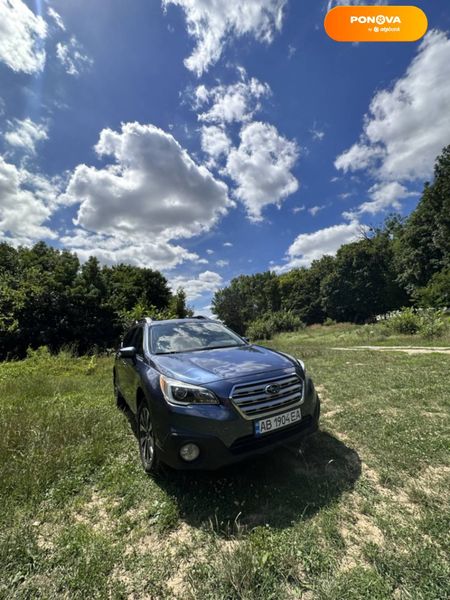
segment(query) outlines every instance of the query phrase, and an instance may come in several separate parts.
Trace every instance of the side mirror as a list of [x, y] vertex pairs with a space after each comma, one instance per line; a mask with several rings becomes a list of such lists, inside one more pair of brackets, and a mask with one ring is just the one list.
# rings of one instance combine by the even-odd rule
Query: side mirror
[[129, 347], [124, 347], [119, 350], [119, 354], [120, 358], [128, 359], [132, 359], [134, 360], [136, 356], [136, 349], [133, 345]]

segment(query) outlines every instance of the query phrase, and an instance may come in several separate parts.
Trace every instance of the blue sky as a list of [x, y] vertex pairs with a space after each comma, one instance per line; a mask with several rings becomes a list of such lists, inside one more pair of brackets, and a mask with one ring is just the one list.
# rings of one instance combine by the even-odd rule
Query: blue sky
[[40, 239], [76, 251], [82, 260], [94, 253], [103, 263], [125, 262], [161, 269], [174, 287], [184, 285], [192, 305], [206, 313], [213, 292], [239, 274], [273, 269], [279, 272], [304, 265], [356, 238], [366, 226], [379, 225], [393, 209], [407, 215], [415, 206], [424, 182], [432, 177], [434, 158], [450, 140], [450, 11], [447, 0], [415, 1], [428, 15], [429, 33], [418, 43], [366, 44], [339, 44], [326, 37], [322, 22], [328, 7], [337, 4], [326, 0], [224, 0], [222, 7], [212, 0], [80, 0], [76, 2], [0, 0], [0, 240], [29, 245]]

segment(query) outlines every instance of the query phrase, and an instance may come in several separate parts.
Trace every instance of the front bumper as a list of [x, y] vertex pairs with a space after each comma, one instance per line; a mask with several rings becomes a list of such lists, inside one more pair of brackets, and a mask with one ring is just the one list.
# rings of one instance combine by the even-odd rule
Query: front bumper
[[[196, 431], [190, 431], [185, 428], [172, 427], [162, 443], [158, 442], [158, 449], [161, 460], [172, 468], [184, 470], [213, 470], [269, 451], [278, 446], [298, 442], [317, 431], [320, 417], [320, 401], [313, 387], [311, 388], [311, 396], [306, 404], [310, 410], [310, 414], [304, 413], [300, 422], [285, 428], [260, 436], [255, 436], [253, 432], [253, 424], [247, 421], [246, 425], [252, 427], [242, 436], [237, 438], [229, 445], [218, 435]], [[181, 459], [179, 453], [181, 446], [187, 443], [195, 443], [200, 449], [200, 455], [195, 461], [187, 462]]]

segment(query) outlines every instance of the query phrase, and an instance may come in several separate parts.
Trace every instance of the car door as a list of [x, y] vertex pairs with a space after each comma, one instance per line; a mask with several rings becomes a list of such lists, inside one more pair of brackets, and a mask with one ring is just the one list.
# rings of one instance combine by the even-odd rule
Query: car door
[[[130, 385], [131, 381], [131, 371], [130, 367], [132, 360], [121, 357], [119, 352], [116, 364], [116, 381], [122, 395], [125, 399], [128, 405], [130, 405], [131, 395]], [[136, 327], [134, 327], [128, 331], [125, 336], [121, 347], [125, 347], [134, 346], [133, 342], [136, 332]]]
[[136, 360], [131, 364], [129, 372], [129, 399], [128, 403], [133, 412], [137, 412], [137, 406], [136, 402], [137, 394], [137, 389], [140, 383], [141, 372], [145, 365], [143, 343], [143, 327], [140, 326], [135, 329], [132, 344], [136, 349]]

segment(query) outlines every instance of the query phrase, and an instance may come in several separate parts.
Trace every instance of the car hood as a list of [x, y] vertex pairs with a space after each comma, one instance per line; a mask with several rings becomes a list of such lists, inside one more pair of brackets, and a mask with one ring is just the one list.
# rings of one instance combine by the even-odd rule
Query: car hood
[[246, 345], [237, 347], [206, 350], [154, 356], [153, 359], [160, 372], [169, 377], [192, 383], [204, 384], [223, 379], [228, 379], [265, 372], [295, 367], [292, 361], [283, 355], [263, 347], [252, 345]]

